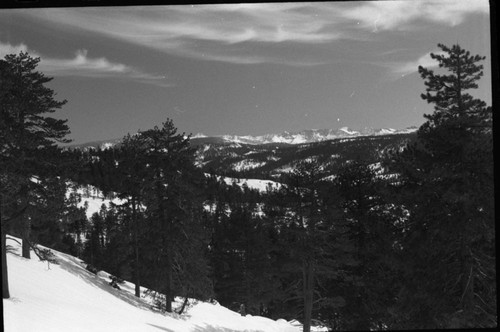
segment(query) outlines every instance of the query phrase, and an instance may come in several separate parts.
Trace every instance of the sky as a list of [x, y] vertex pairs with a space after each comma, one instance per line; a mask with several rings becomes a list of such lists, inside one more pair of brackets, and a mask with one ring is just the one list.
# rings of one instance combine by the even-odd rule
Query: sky
[[417, 70], [419, 65], [439, 71], [429, 54], [439, 52], [438, 43], [450, 46], [457, 44], [475, 54], [485, 56], [483, 77], [477, 90], [470, 93], [491, 105], [491, 77], [489, 5], [488, 0], [404, 0], [406, 1], [299, 2], [113, 7], [0, 9], [0, 56], [25, 51], [42, 59], [36, 69], [55, 79], [47, 85], [57, 93], [56, 99], [69, 101], [54, 116], [68, 120], [73, 144], [123, 137], [127, 134], [152, 128], [171, 118], [180, 132], [209, 135], [259, 135], [309, 129], [333, 129], [343, 127], [359, 130], [366, 127], [402, 129], [411, 126], [420, 126], [425, 120], [422, 115], [433, 112], [432, 106], [420, 98], [426, 87]]

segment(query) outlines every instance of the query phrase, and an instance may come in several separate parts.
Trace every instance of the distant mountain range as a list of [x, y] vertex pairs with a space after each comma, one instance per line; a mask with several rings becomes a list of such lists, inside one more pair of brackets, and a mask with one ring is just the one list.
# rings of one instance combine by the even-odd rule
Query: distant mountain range
[[[359, 131], [344, 127], [337, 129], [310, 129], [297, 132], [290, 132], [286, 131], [278, 134], [267, 134], [258, 136], [248, 135], [230, 135], [208, 136], [200, 133], [191, 137], [191, 143], [196, 146], [208, 143], [216, 143], [220, 144], [229, 143], [237, 143], [255, 145], [259, 145], [272, 143], [291, 144], [299, 144], [319, 142], [343, 138], [347, 138], [363, 136], [377, 136], [386, 135], [403, 134], [415, 132], [418, 128], [415, 126], [403, 129], [381, 128], [383, 129], [365, 128]], [[99, 147], [103, 149], [112, 147], [121, 143], [122, 139], [108, 139], [110, 140], [96, 141], [80, 144], [71, 145], [67, 148], [78, 148], [82, 149], [95, 148]]]
[[[195, 163], [203, 172], [226, 177], [248, 179], [274, 180], [282, 174], [289, 172], [294, 169], [299, 161], [308, 160], [320, 164], [324, 171], [331, 175], [338, 171], [339, 167], [351, 160], [362, 160], [376, 168], [385, 152], [398, 149], [414, 137], [417, 127], [412, 127], [401, 130], [388, 128], [378, 129], [368, 128], [358, 131], [345, 127], [337, 129], [305, 130], [295, 133], [287, 132], [257, 136], [248, 135], [244, 136], [235, 135], [207, 136], [198, 134], [191, 137], [190, 142], [195, 149]], [[111, 140], [96, 141], [67, 147], [86, 151], [98, 148], [105, 149], [121, 145], [122, 139], [109, 139]]]
[[[245, 135], [246, 136], [232, 135], [215, 136], [218, 138], [226, 142], [249, 144], [256, 144], [256, 145], [272, 143], [300, 144], [318, 142], [349, 137], [386, 135], [410, 133], [416, 131], [418, 127], [411, 127], [400, 130], [389, 128], [376, 129], [372, 128], [365, 128], [360, 131], [353, 130], [347, 127], [343, 127], [338, 129], [311, 129], [298, 132], [290, 132], [286, 131], [279, 134], [267, 134], [259, 136]], [[201, 138], [209, 139], [212, 138], [201, 134], [197, 134], [191, 138], [197, 140]]]

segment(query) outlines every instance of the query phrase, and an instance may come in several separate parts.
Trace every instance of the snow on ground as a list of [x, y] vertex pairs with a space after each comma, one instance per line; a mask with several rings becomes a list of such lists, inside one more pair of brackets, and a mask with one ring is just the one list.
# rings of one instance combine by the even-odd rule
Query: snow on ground
[[378, 176], [380, 176], [384, 174], [384, 168], [382, 166], [381, 162], [377, 162], [375, 163], [369, 164], [368, 167]]
[[251, 189], [255, 189], [262, 192], [266, 192], [266, 188], [267, 188], [269, 184], [271, 184], [273, 188], [278, 188], [282, 185], [281, 184], [277, 182], [269, 180], [251, 179], [243, 179], [227, 177], [223, 177], [223, 179], [227, 185], [232, 185], [233, 182], [240, 186], [240, 188], [244, 184], [245, 184]]
[[[31, 260], [20, 257], [20, 245], [8, 235], [7, 245], [14, 250], [7, 255], [11, 299], [3, 299], [4, 331], [9, 332], [31, 332], [35, 331], [50, 332], [102, 332], [118, 331], [123, 332], [161, 332], [197, 332], [208, 331], [237, 332], [241, 331], [286, 332], [300, 332], [302, 327], [295, 321], [290, 322], [280, 319], [276, 321], [263, 317], [247, 315], [243, 316], [220, 305], [201, 302], [196, 303], [183, 315], [163, 313], [153, 310], [147, 298], [134, 296], [134, 285], [127, 282], [120, 286], [121, 290], [114, 289], [109, 284], [108, 273], [100, 272], [96, 275], [87, 271], [83, 262], [73, 256], [53, 251], [59, 263], [58, 265], [41, 262], [33, 252]], [[181, 305], [179, 300], [174, 306]]]
[[[81, 188], [67, 190], [67, 196], [69, 196], [71, 192], [77, 194], [80, 200], [77, 206], [82, 207], [87, 203], [86, 217], [90, 219], [93, 214], [100, 211], [101, 207], [104, 204], [108, 209], [111, 202], [118, 205], [124, 203], [124, 200], [117, 198], [109, 199], [104, 197], [103, 193], [98, 189], [89, 185], [87, 189]], [[269, 184], [271, 184], [273, 188], [279, 188], [281, 184], [275, 181], [254, 179], [243, 179], [226, 177], [222, 177], [227, 185], [232, 185], [234, 183], [241, 187], [245, 184], [251, 189], [257, 190], [261, 192], [265, 192]], [[212, 211], [215, 207], [207, 205], [204, 207], [206, 211]], [[258, 215], [262, 215], [261, 208], [257, 213]], [[225, 213], [229, 214], [230, 212], [229, 208], [227, 208]], [[208, 176], [210, 175], [206, 174], [204, 175]]]
[[279, 168], [275, 169], [275, 172], [282, 173], [292, 173], [295, 168], [293, 167], [289, 164], [282, 166]]
[[81, 199], [77, 205], [79, 208], [83, 207], [87, 203], [86, 217], [90, 219], [95, 212], [99, 212], [103, 203], [108, 209], [111, 202], [117, 205], [123, 204], [125, 201], [121, 199], [117, 198], [110, 199], [106, 198], [100, 190], [92, 186], [88, 186], [88, 188], [84, 188], [70, 189], [66, 194], [69, 198], [70, 193], [74, 193]]
[[[222, 178], [226, 184], [230, 186], [234, 183], [241, 187], [245, 184], [251, 189], [255, 189], [262, 192], [266, 192], [266, 189], [270, 183], [273, 188], [278, 188], [282, 185], [278, 182], [270, 180], [250, 179], [236, 178], [220, 176], [217, 176], [218, 181]], [[205, 176], [208, 177], [211, 175], [205, 172]]]
[[231, 167], [232, 169], [237, 171], [248, 170], [264, 166], [267, 163], [265, 162], [257, 162], [249, 160], [242, 160], [240, 161], [232, 164]]

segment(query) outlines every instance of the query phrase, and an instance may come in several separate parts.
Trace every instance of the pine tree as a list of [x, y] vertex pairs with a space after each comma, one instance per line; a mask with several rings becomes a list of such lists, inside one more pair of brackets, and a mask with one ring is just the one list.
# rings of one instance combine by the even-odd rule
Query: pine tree
[[408, 231], [403, 243], [406, 269], [405, 286], [401, 291], [400, 312], [406, 314], [406, 323], [418, 328], [461, 327], [486, 327], [496, 326], [496, 305], [494, 231], [492, 136], [491, 125], [491, 109], [484, 102], [473, 97], [466, 90], [478, 88], [477, 82], [483, 74], [483, 66], [478, 64], [486, 57], [471, 55], [457, 44], [450, 48], [439, 44], [444, 54], [431, 54], [432, 58], [438, 61], [439, 67], [449, 73], [437, 74], [430, 70], [419, 66], [419, 72], [425, 81], [426, 91], [421, 98], [434, 105], [435, 112], [424, 117], [428, 120], [418, 129], [417, 140], [396, 157], [393, 165], [400, 175], [400, 185], [404, 205], [409, 209]]
[[[50, 160], [46, 157], [57, 155], [57, 147], [54, 142], [70, 142], [64, 137], [70, 132], [65, 122], [46, 115], [61, 108], [67, 102], [54, 100], [55, 92], [44, 85], [53, 79], [35, 70], [40, 60], [32, 57], [22, 51], [19, 55], [7, 55], [4, 60], [0, 60], [0, 141], [1, 145], [0, 162], [2, 225], [2, 247], [3, 261], [5, 261], [5, 233], [14, 222], [23, 224], [23, 256], [29, 258], [30, 222], [25, 213], [29, 204], [28, 198], [33, 185], [32, 177], [51, 173], [57, 164], [57, 159]], [[9, 298], [6, 269], [6, 265], [2, 264], [2, 274], [5, 278], [3, 284], [3, 298]]]
[[[213, 286], [209, 275], [210, 269], [207, 257], [208, 245], [209, 237], [202, 224], [201, 209], [201, 204], [194, 204], [188, 207], [188, 213], [180, 224], [181, 230], [174, 255], [174, 278], [173, 283], [175, 288], [179, 290], [179, 295], [184, 296], [186, 301], [190, 298], [194, 298], [205, 301], [213, 297]], [[181, 314], [185, 306], [184, 306], [177, 312]]]
[[63, 244], [68, 246], [67, 250], [62, 249], [61, 251], [65, 251], [78, 258], [82, 258], [83, 246], [82, 235], [86, 234], [88, 221], [85, 213], [86, 209], [85, 207], [77, 207], [78, 202], [75, 193], [70, 193], [66, 200], [66, 210], [64, 211], [63, 220], [68, 227]]
[[303, 309], [303, 332], [309, 332], [311, 328], [315, 288], [315, 281], [320, 259], [326, 243], [327, 234], [324, 230], [326, 221], [326, 208], [323, 195], [320, 195], [321, 180], [324, 176], [321, 166], [311, 161], [304, 161], [299, 163], [293, 171], [283, 179], [284, 185], [281, 190], [286, 206], [281, 222], [287, 226], [282, 229], [290, 238], [290, 254], [298, 263], [301, 273]]
[[139, 225], [141, 217], [140, 216], [141, 202], [143, 198], [144, 186], [144, 179], [146, 176], [144, 167], [145, 163], [142, 159], [146, 153], [140, 139], [136, 136], [134, 137], [129, 134], [123, 138], [122, 144], [117, 151], [117, 170], [116, 174], [118, 178], [117, 192], [119, 192], [119, 198], [126, 199], [129, 207], [131, 221], [132, 225], [131, 229], [134, 252], [134, 274], [135, 296], [140, 298], [140, 283], [141, 279], [140, 272], [140, 245], [139, 238], [140, 229]]
[[222, 186], [216, 191], [211, 187], [214, 192], [210, 193], [215, 206], [211, 213], [206, 215], [208, 226], [212, 231], [212, 239], [210, 243], [210, 256], [213, 268], [213, 275], [217, 300], [222, 304], [237, 310], [242, 303], [246, 307], [246, 312], [256, 314], [260, 312], [261, 306], [267, 306], [275, 291], [272, 286], [277, 286], [271, 278], [272, 270], [270, 255], [270, 242], [267, 233], [268, 227], [257, 213], [257, 194], [244, 184], [240, 187], [235, 183], [229, 187], [222, 183], [217, 183]]
[[366, 330], [378, 328], [380, 322], [387, 323], [387, 308], [392, 305], [396, 294], [399, 274], [398, 267], [393, 264], [395, 255], [397, 251], [394, 244], [400, 232], [397, 220], [400, 215], [400, 211], [386, 201], [385, 192], [385, 182], [377, 176], [372, 164], [357, 160], [353, 160], [340, 167], [332, 184], [332, 192], [336, 192], [336, 201], [332, 203], [343, 211], [334, 227], [342, 229], [333, 240], [337, 242], [335, 246], [334, 255], [343, 259], [336, 259], [339, 269], [343, 271], [342, 276], [329, 282], [337, 285], [338, 290], [337, 297], [341, 294], [346, 304], [334, 312], [342, 315], [342, 329]]
[[[155, 229], [151, 229], [148, 234], [151, 238], [150, 245], [157, 245], [160, 252], [155, 255], [160, 264], [160, 272], [165, 274], [162, 290], [166, 293], [166, 310], [172, 313], [172, 302], [174, 298], [174, 265], [175, 253], [179, 244], [181, 234], [186, 231], [184, 224], [189, 222], [192, 209], [201, 208], [201, 203], [197, 208], [196, 187], [200, 186], [203, 175], [194, 165], [194, 150], [190, 147], [189, 138], [183, 133], [178, 135], [177, 130], [172, 121], [168, 119], [161, 128], [157, 127], [153, 129], [139, 132], [137, 138], [143, 152], [142, 160], [144, 169], [146, 170], [143, 184], [144, 202], [147, 207], [149, 217], [156, 221]], [[158, 244], [153, 240], [157, 236]]]
[[29, 196], [30, 205], [25, 215], [31, 220], [32, 246], [38, 243], [57, 250], [64, 249], [60, 246], [63, 237], [69, 226], [62, 217], [67, 209], [66, 202], [66, 198], [67, 186], [63, 178], [55, 176], [46, 176], [37, 181], [36, 186], [34, 185], [32, 191]]
[[101, 208], [100, 213], [96, 212], [91, 216], [90, 221], [91, 227], [87, 235], [84, 252], [84, 259], [90, 263], [93, 266], [97, 267], [98, 269], [102, 269], [104, 264], [104, 227], [103, 213], [106, 208], [103, 203]]

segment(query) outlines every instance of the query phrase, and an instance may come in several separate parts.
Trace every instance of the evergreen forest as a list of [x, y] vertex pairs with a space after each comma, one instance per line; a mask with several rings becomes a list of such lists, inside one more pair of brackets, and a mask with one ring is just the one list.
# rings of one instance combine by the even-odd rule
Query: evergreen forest
[[[40, 244], [75, 256], [94, 268], [135, 283], [135, 296], [142, 296], [140, 286], [156, 297], [158, 309], [171, 313], [174, 297], [216, 302], [237, 311], [243, 303], [248, 314], [302, 321], [304, 332], [320, 322], [332, 330], [380, 330], [497, 327], [492, 108], [470, 94], [479, 84], [484, 56], [472, 55], [457, 44], [450, 47], [439, 44], [441, 52], [430, 56], [440, 64], [436, 70], [418, 67], [423, 83], [422, 101], [435, 107], [415, 133], [355, 138], [298, 145], [272, 144], [257, 146], [197, 140], [180, 131], [170, 118], [151, 129], [128, 134], [111, 147], [68, 147], [70, 129], [66, 122], [51, 114], [63, 110], [66, 100], [57, 101], [55, 92], [45, 85], [53, 79], [36, 70], [40, 60], [24, 52], [8, 55], [0, 61], [0, 179], [3, 298], [9, 298], [6, 236], [21, 237], [25, 259], [33, 249], [39, 259], [50, 260], [50, 252], [39, 249]], [[85, 206], [80, 205], [82, 191], [88, 197], [97, 193], [108, 199], [119, 198], [120, 204], [103, 205], [99, 211], [87, 217]], [[238, 170], [228, 168], [227, 164], [250, 157], [261, 167]], [[257, 179], [271, 183], [264, 189], [257, 189], [237, 179]]]

